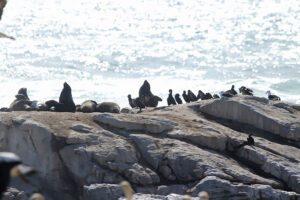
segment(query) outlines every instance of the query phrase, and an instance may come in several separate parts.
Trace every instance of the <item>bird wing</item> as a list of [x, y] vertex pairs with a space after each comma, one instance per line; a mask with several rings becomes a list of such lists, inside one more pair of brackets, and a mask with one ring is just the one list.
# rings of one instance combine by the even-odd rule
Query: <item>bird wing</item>
[[8, 38], [12, 40], [15, 40], [15, 38], [7, 35], [3, 33], [0, 32], [0, 38]]

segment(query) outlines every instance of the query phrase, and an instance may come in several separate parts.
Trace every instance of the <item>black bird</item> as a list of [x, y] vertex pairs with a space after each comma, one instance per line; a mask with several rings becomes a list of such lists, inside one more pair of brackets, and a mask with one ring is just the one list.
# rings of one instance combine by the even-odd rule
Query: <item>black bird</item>
[[212, 99], [213, 97], [210, 93], [206, 93], [204, 97], [207, 101], [207, 99]]
[[272, 95], [270, 91], [267, 91], [266, 94], [268, 94], [268, 99], [271, 100], [276, 101], [280, 101], [281, 100], [279, 96], [275, 95]]
[[188, 90], [188, 96], [191, 102], [197, 101], [197, 98], [195, 94], [190, 90]]
[[204, 100], [204, 98], [205, 94], [200, 90], [198, 90], [197, 100], [202, 99], [200, 100]]
[[220, 93], [221, 98], [222, 97], [231, 97], [235, 96], [233, 95], [232, 94], [228, 92], [229, 93], [222, 91]]
[[143, 107], [144, 109], [145, 107], [145, 105], [144, 105], [139, 97], [138, 97], [134, 99], [134, 103], [140, 110], [141, 113]]
[[254, 134], [249, 134], [248, 138], [247, 139], [247, 144], [250, 145], [254, 145], [255, 141], [254, 143], [254, 140], [252, 136]]
[[179, 94], [177, 94], [179, 93], [175, 94], [175, 99], [178, 104], [182, 104], [182, 101]]
[[169, 95], [167, 99], [168, 106], [172, 105], [176, 105], [176, 103], [174, 97], [172, 95], [172, 89], [169, 89]]
[[184, 90], [182, 95], [186, 103], [189, 103], [191, 101], [189, 97], [186, 93], [186, 90], [185, 92]]
[[253, 91], [251, 89], [247, 88], [244, 86], [243, 86], [239, 88], [239, 92], [243, 94], [241, 95], [248, 95], [253, 96]]
[[130, 104], [131, 108], [133, 108], [137, 107], [134, 102], [133, 99], [132, 100], [130, 93], [128, 96], [129, 106]]
[[237, 93], [234, 88], [236, 86], [232, 85], [231, 89], [226, 91], [225, 93], [228, 94], [230, 94], [234, 96], [235, 95], [237, 95]]
[[216, 94], [214, 94], [213, 96], [213, 100], [214, 99], [220, 98], [220, 96]]

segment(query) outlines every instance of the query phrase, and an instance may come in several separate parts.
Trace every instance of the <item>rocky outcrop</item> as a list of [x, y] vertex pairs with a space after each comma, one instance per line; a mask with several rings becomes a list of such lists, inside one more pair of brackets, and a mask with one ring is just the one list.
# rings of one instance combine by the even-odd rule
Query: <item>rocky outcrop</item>
[[[150, 109], [146, 109], [137, 114], [131, 113], [65, 113], [43, 112], [18, 112], [0, 113], [0, 147], [2, 151], [11, 151], [19, 155], [25, 164], [35, 167], [38, 171], [27, 184], [19, 180], [12, 180], [11, 185], [16, 190], [6, 195], [21, 195], [19, 199], [26, 198], [33, 192], [40, 192], [48, 199], [80, 200], [85, 199], [117, 199], [125, 197], [119, 183], [124, 180], [130, 182], [135, 194], [133, 199], [184, 199], [183, 195], [188, 194], [195, 198], [200, 191], [207, 191], [212, 199], [300, 199], [300, 177], [299, 122], [299, 111], [296, 105], [285, 103], [281, 104], [270, 102], [266, 99], [255, 97], [235, 97], [201, 101], [188, 104]], [[249, 133], [253, 134], [255, 145], [249, 146], [245, 142]]]

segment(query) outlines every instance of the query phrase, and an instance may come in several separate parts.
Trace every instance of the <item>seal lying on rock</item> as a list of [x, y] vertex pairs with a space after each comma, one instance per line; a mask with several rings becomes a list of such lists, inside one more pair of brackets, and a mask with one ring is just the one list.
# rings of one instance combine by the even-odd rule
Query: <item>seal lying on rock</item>
[[54, 111], [61, 112], [75, 112], [76, 108], [76, 107], [73, 100], [71, 91], [71, 87], [65, 81], [64, 86], [64, 87], [61, 93], [59, 98], [59, 102], [58, 102], [54, 100], [50, 100], [46, 102], [46, 104], [49, 108], [54, 107]]
[[17, 95], [15, 95], [16, 99], [10, 104], [9, 109], [11, 111], [20, 111], [33, 110], [31, 107], [32, 101], [29, 100], [27, 93], [27, 89], [25, 88], [20, 88]]
[[83, 102], [80, 107], [80, 111], [85, 113], [89, 113], [97, 111], [96, 110], [97, 102], [96, 102], [92, 100], [87, 100]]
[[98, 104], [96, 107], [96, 111], [99, 112], [103, 112], [116, 113], [120, 113], [120, 108], [118, 104], [111, 102], [105, 102]]

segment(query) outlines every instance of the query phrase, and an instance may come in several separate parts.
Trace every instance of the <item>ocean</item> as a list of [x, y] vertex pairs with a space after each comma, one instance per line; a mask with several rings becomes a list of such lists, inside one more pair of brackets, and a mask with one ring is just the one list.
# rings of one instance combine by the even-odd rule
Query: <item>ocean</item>
[[169, 89], [173, 89], [174, 94], [190, 89], [196, 93], [200, 89], [205, 92], [218, 93], [223, 90], [228, 90], [233, 83], [237, 88], [244, 86], [251, 88], [257, 96], [266, 96], [265, 92], [269, 90], [285, 101], [300, 103], [300, 2], [295, 0], [250, 0], [246, 1], [220, 0], [190, 0], [186, 1], [172, 0], [55, 0], [9, 0], [0, 23], [0, 31], [16, 38], [15, 41], [7, 39], [0, 39], [0, 107], [8, 107], [20, 87], [26, 87], [31, 100], [43, 100], [58, 99], [65, 80], [71, 85], [74, 102], [78, 105], [89, 98], [98, 102], [109, 101], [116, 102], [122, 107], [128, 106], [127, 95], [138, 96], [139, 88], [146, 79], [150, 82], [152, 92], [164, 99], [160, 105], [165, 105]]

